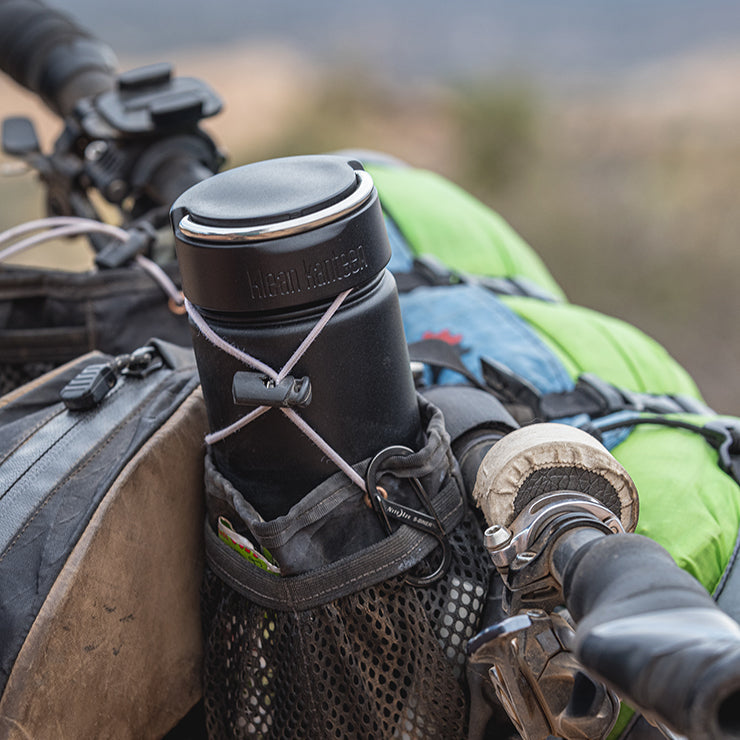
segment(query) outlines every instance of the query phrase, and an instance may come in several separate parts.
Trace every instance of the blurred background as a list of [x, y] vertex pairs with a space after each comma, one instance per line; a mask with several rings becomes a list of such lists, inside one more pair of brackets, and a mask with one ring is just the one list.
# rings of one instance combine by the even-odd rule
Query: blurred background
[[[572, 301], [623, 318], [659, 340], [693, 375], [709, 403], [719, 411], [740, 414], [740, 343], [737, 322], [740, 312], [740, 207], [740, 5], [732, 0], [624, 0], [614, 3], [579, 0], [504, 2], [500, 0], [419, 0], [366, 2], [213, 0], [196, 4], [170, 0], [130, 0], [115, 7], [95, 0], [50, 1], [115, 48], [123, 69], [163, 60], [174, 62], [177, 73], [205, 78], [225, 99], [225, 111], [206, 125], [229, 154], [230, 166], [268, 157], [354, 147], [379, 149], [449, 177], [497, 210], [537, 250]], [[41, 194], [32, 176], [0, 177], [0, 228], [41, 214]], [[32, 114], [49, 144], [61, 127], [29, 96], [5, 80], [0, 81], [0, 115]], [[70, 261], [70, 268], [84, 267], [84, 261]]]

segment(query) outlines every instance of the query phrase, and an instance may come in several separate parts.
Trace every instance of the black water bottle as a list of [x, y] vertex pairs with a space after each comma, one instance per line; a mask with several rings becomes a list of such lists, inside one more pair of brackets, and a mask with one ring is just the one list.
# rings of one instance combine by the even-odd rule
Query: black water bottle
[[[417, 449], [422, 442], [418, 409], [403, 330], [395, 282], [385, 267], [391, 254], [377, 193], [370, 177], [357, 162], [329, 155], [284, 158], [256, 163], [221, 173], [189, 189], [175, 203], [171, 212], [185, 295], [217, 335], [274, 369], [279, 371], [333, 302], [344, 290], [351, 292], [289, 374], [296, 381], [287, 389], [301, 417], [351, 465], [389, 445], [400, 444]], [[295, 503], [338, 469], [278, 408], [271, 408], [242, 429], [212, 445], [215, 464], [267, 521], [287, 512]], [[193, 327], [194, 345], [211, 431], [227, 427], [258, 406], [271, 391], [271, 381], [217, 347]]]

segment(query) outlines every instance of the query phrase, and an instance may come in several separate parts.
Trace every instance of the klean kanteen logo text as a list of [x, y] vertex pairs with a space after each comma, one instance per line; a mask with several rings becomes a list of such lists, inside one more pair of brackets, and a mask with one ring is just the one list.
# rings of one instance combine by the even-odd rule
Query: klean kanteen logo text
[[365, 251], [361, 244], [356, 247], [342, 252], [332, 251], [331, 255], [321, 260], [303, 260], [300, 269], [294, 268], [274, 272], [259, 270], [246, 272], [247, 287], [252, 299], [258, 300], [310, 291], [344, 280], [365, 270], [368, 266]]
[[367, 263], [363, 247], [359, 245], [356, 249], [350, 249], [346, 252], [337, 253], [333, 251], [330, 258], [314, 262], [303, 261], [304, 274], [306, 282], [306, 289], [310, 290], [345, 279], [367, 268]]

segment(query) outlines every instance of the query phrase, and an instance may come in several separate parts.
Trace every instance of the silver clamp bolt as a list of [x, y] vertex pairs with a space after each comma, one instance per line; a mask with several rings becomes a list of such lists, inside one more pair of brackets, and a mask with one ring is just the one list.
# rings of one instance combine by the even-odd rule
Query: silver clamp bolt
[[485, 530], [485, 545], [489, 552], [508, 545], [512, 538], [513, 534], [509, 529], [501, 525], [495, 524]]

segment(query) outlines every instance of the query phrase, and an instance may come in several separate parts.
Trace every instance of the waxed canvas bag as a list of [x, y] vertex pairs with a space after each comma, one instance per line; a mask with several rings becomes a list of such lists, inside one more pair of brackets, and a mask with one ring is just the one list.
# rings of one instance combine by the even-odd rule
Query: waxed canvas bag
[[[60, 368], [0, 399], [0, 736], [10, 738], [162, 737], [200, 699], [201, 643], [198, 597], [202, 571], [203, 471], [202, 439], [206, 421], [191, 351], [153, 340], [132, 360], [93, 353]], [[93, 375], [112, 365], [118, 367], [95, 402], [83, 409], [73, 398]], [[60, 398], [60, 391], [71, 382], [71, 409]]]

